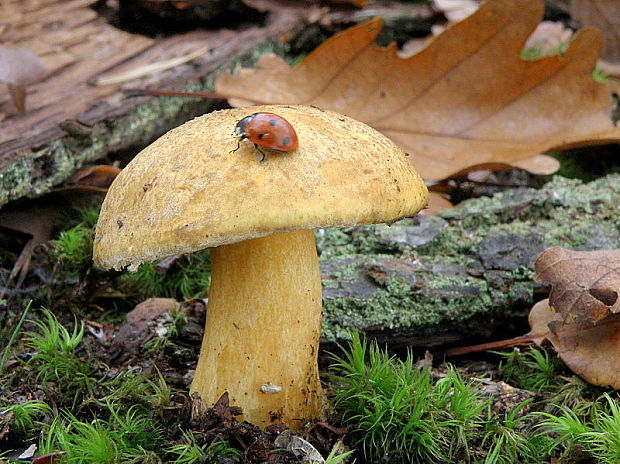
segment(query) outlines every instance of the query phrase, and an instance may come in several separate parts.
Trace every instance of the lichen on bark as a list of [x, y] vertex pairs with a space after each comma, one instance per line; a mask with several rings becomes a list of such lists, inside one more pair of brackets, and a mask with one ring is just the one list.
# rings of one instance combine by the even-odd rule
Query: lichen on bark
[[489, 197], [469, 200], [437, 217], [420, 216], [403, 220], [391, 226], [378, 225], [336, 230], [322, 230], [317, 233], [324, 284], [324, 340], [339, 341], [348, 337], [350, 329], [361, 330], [380, 338], [402, 340], [408, 344], [428, 346], [498, 335], [511, 327], [524, 326], [530, 306], [542, 297], [544, 289], [531, 281], [535, 257], [547, 247], [558, 245], [581, 250], [618, 248], [620, 244], [620, 175], [611, 175], [589, 183], [557, 177], [540, 189], [515, 189]]

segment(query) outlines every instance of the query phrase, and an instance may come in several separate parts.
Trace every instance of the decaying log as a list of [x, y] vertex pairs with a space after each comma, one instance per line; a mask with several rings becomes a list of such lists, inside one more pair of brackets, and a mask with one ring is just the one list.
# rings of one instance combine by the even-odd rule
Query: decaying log
[[620, 248], [620, 175], [611, 175], [587, 184], [559, 177], [540, 189], [514, 189], [491, 197], [465, 201], [458, 207], [444, 211], [440, 216], [421, 216], [397, 222], [391, 226], [377, 225], [343, 230], [329, 229], [317, 232], [323, 278], [325, 317], [324, 340], [340, 342], [347, 337], [347, 330], [357, 329], [392, 345], [428, 347], [482, 342], [491, 339], [501, 339], [527, 332], [527, 314], [534, 303], [546, 297], [546, 289], [532, 281], [534, 260], [545, 248], [556, 245], [579, 250]]

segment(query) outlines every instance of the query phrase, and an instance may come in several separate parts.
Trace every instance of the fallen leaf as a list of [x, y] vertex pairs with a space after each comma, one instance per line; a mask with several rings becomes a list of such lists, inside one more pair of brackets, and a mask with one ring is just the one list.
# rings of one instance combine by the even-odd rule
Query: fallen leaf
[[290, 431], [284, 431], [275, 439], [274, 444], [279, 448], [286, 449], [300, 459], [302, 463], [325, 464], [325, 460], [314, 446], [310, 443], [302, 438], [292, 434]]
[[560, 165], [559, 161], [552, 157], [545, 155], [537, 155], [530, 158], [527, 158], [513, 162], [510, 166], [526, 170], [532, 174], [541, 175], [547, 175], [555, 173], [559, 169]]
[[573, 251], [558, 247], [551, 247], [539, 255], [535, 263], [535, 281], [551, 286], [549, 301], [552, 308], [562, 316], [564, 323], [588, 323], [593, 325], [613, 314], [620, 313], [620, 299], [618, 294], [620, 290], [620, 250], [580, 251]]
[[194, 423], [201, 424], [203, 429], [209, 428], [203, 425], [207, 424], [210, 426], [217, 425], [229, 429], [234, 427], [237, 423], [235, 417], [241, 415], [242, 411], [240, 407], [230, 405], [228, 392], [224, 392], [214, 404], [212, 408], [209, 408], [198, 394], [195, 392], [191, 394], [191, 418]]
[[121, 325], [112, 345], [121, 347], [128, 353], [135, 354], [139, 352], [141, 347], [148, 341], [157, 335], [156, 331], [159, 319], [164, 318], [170, 319], [170, 314], [181, 306], [175, 299], [166, 298], [149, 298], [136, 306], [133, 310], [127, 313], [126, 322]]
[[503, 349], [511, 346], [533, 344], [541, 346], [547, 342], [551, 344], [565, 364], [575, 373], [591, 384], [620, 389], [620, 314], [613, 314], [605, 318], [595, 325], [587, 321], [581, 321], [565, 324], [563, 315], [554, 310], [550, 304], [550, 299], [545, 299], [535, 304], [530, 311], [528, 318], [531, 331], [524, 335], [510, 339], [451, 349], [446, 351], [446, 356], [452, 356], [476, 353], [482, 351]]
[[513, 166], [548, 150], [593, 143], [609, 143], [620, 140], [620, 127], [615, 127], [609, 116], [613, 108], [612, 92], [620, 92], [618, 84], [594, 82], [592, 75], [602, 44], [600, 33], [592, 28], [585, 28], [576, 33], [564, 55], [531, 60], [521, 60], [520, 54], [527, 38], [542, 18], [543, 4], [541, 0], [492, 0], [482, 5], [474, 14], [448, 28], [418, 53], [406, 59], [398, 58], [396, 46], [378, 47], [374, 42], [381, 28], [381, 20], [374, 20], [351, 28], [329, 39], [296, 66], [291, 68], [282, 59], [267, 55], [258, 60], [257, 69], [241, 69], [236, 76], [224, 72], [215, 81], [216, 92], [229, 97], [229, 102], [235, 106], [272, 103], [313, 105], [343, 113], [371, 125], [402, 146], [423, 178], [439, 180], [470, 170], [499, 166]]
[[234, 426], [235, 422], [234, 416], [238, 416], [240, 412], [238, 407], [233, 410], [229, 402], [228, 392], [224, 392], [221, 396], [216, 402], [213, 407], [213, 414], [218, 417], [221, 422], [225, 427], [229, 428]]
[[37, 450], [37, 446], [36, 444], [32, 444], [25, 450], [19, 455], [17, 459], [30, 459], [35, 455]]
[[85, 319], [84, 321], [87, 328], [90, 333], [103, 345], [107, 346], [112, 339], [114, 334], [115, 325], [108, 324], [98, 323], [100, 322]]
[[604, 37], [605, 41], [602, 53], [602, 57], [606, 60], [620, 64], [620, 2], [617, 0], [572, 0], [570, 5], [571, 17], [583, 25], [595, 26], [601, 31]]
[[537, 334], [533, 340], [533, 342], [540, 346], [548, 337], [550, 333], [549, 326], [550, 323], [561, 322], [563, 321], [561, 315], [551, 309], [549, 305], [549, 299], [545, 299], [536, 303], [532, 308], [528, 316], [528, 321], [531, 331], [526, 335]]
[[[5, 282], [6, 289], [10, 287], [19, 288], [27, 276], [34, 251], [36, 247], [51, 240], [55, 219], [60, 211], [58, 203], [48, 202], [34, 202], [20, 205], [16, 207], [8, 207], [3, 209], [0, 215], [0, 227], [31, 236], [23, 248]], [[4, 297], [6, 290], [0, 290], [0, 298]]]
[[65, 451], [58, 451], [60, 452], [55, 452], [40, 456], [32, 460], [32, 464], [53, 464], [59, 462], [66, 453]]
[[449, 200], [444, 197], [441, 193], [432, 191], [429, 194], [429, 200], [427, 208], [424, 209], [417, 214], [424, 215], [438, 215], [442, 211], [450, 208], [454, 206]]
[[45, 71], [36, 55], [26, 49], [20, 48], [13, 48], [0, 45], [0, 81], [7, 84], [13, 103], [20, 113], [25, 111], [26, 89], [28, 85], [38, 81], [44, 76]]
[[54, 190], [60, 191], [69, 190], [74, 191], [97, 192], [106, 192], [108, 188], [119, 173], [121, 169], [117, 167], [108, 165], [99, 165], [80, 169], [73, 174], [65, 181], [65, 185]]
[[549, 331], [545, 338], [551, 343], [561, 359], [573, 372], [592, 384], [616, 389], [620, 388], [620, 314], [615, 314], [604, 319], [601, 323], [594, 325], [580, 323], [564, 324], [549, 304], [549, 300], [544, 300], [535, 305], [530, 312], [529, 319], [532, 332], [540, 331], [547, 327]]

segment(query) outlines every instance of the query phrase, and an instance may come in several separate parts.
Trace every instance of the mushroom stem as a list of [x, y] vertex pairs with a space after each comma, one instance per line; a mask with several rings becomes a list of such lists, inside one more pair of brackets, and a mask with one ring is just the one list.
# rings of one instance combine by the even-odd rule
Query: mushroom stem
[[280, 421], [291, 428], [300, 428], [304, 420], [315, 419], [321, 415], [324, 399], [319, 379], [317, 362], [322, 313], [321, 281], [314, 237], [311, 229], [277, 234], [218, 247], [211, 250], [212, 278], [205, 329], [200, 356], [191, 388], [210, 406], [227, 390], [231, 404], [242, 407], [245, 420], [262, 427]]

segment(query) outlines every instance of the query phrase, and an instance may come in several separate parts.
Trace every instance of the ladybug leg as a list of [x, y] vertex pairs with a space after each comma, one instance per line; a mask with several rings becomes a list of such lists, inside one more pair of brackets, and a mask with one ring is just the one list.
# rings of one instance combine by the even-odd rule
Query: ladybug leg
[[261, 150], [257, 144], [254, 144], [256, 149], [262, 156], [260, 160], [260, 162], [263, 162], [266, 158], [266, 153], [262, 150]]

